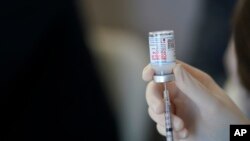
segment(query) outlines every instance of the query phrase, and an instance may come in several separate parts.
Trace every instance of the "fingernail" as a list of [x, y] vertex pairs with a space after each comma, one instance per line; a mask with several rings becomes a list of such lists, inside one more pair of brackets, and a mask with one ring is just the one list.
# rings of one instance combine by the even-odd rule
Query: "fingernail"
[[181, 66], [182, 65], [178, 64], [174, 67], [174, 71], [173, 69], [175, 75], [176, 75], [177, 78], [181, 72]]
[[188, 134], [188, 133], [187, 129], [185, 129], [179, 133], [179, 137], [183, 139], [187, 138]]
[[154, 72], [153, 71], [150, 65], [147, 65], [144, 69], [142, 74], [142, 78], [144, 81], [148, 81], [152, 79], [152, 76]]
[[143, 71], [147, 71], [150, 67], [150, 65], [147, 65], [144, 69]]
[[183, 72], [182, 73], [182, 68], [180, 64], [177, 64], [174, 69], [175, 78], [177, 81], [180, 80]]
[[182, 64], [177, 64], [175, 68], [174, 67], [175, 78], [177, 82], [184, 82], [186, 74], [186, 72], [185, 71], [181, 65]]

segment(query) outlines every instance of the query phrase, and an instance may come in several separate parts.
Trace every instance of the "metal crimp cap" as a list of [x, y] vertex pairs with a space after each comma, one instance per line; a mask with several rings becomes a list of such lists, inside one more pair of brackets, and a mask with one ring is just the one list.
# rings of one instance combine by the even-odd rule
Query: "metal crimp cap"
[[175, 80], [174, 74], [169, 74], [167, 75], [154, 75], [154, 77], [153, 78], [156, 83], [163, 83], [173, 81]]

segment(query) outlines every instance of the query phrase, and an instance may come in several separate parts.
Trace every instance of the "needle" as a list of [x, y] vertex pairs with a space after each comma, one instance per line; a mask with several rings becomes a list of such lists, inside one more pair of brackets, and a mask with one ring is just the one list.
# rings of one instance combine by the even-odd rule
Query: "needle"
[[173, 131], [172, 126], [171, 111], [171, 105], [169, 93], [166, 87], [166, 84], [168, 83], [164, 83], [164, 93], [165, 109], [165, 119], [166, 135], [166, 141], [173, 141]]

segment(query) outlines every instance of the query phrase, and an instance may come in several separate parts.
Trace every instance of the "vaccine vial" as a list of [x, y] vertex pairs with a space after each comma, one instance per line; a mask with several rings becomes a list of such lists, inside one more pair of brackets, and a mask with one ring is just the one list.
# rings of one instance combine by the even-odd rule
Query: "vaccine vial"
[[175, 60], [176, 59], [175, 54], [175, 46], [174, 31], [172, 30], [166, 30], [164, 31], [159, 31], [149, 32], [149, 41], [150, 59], [150, 63], [155, 72], [154, 77], [154, 81], [158, 83], [162, 83], [167, 82], [174, 80], [173, 69], [176, 63]]

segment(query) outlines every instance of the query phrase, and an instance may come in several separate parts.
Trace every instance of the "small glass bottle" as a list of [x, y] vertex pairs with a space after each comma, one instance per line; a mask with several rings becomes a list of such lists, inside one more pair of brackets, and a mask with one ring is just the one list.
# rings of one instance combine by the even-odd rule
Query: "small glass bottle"
[[150, 59], [150, 63], [155, 72], [154, 77], [154, 81], [158, 83], [162, 83], [174, 80], [173, 69], [176, 63], [175, 60], [175, 46], [174, 31], [172, 30], [168, 30], [164, 31], [159, 31], [149, 32], [149, 39]]

